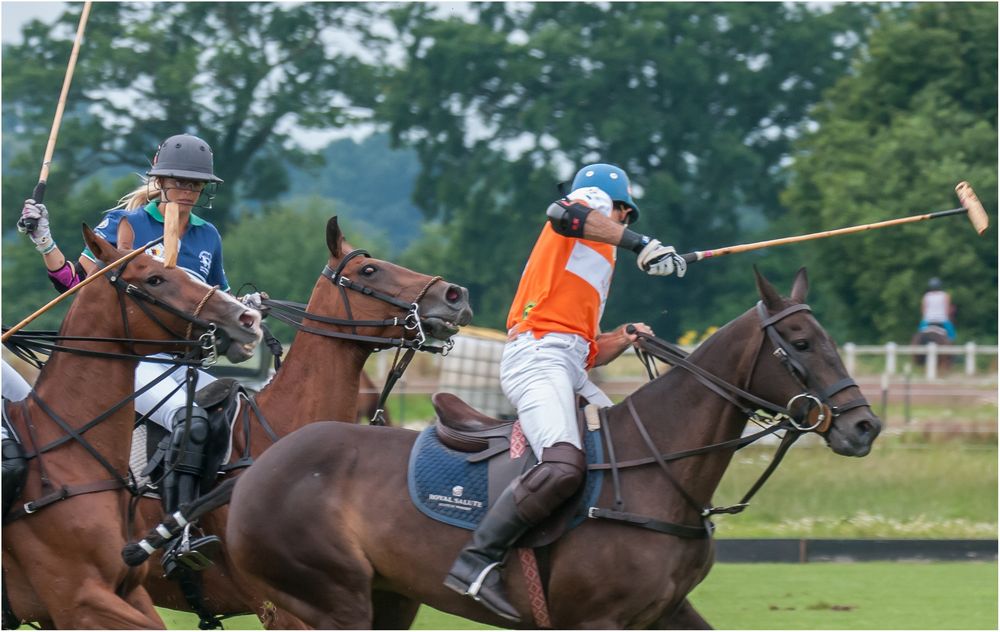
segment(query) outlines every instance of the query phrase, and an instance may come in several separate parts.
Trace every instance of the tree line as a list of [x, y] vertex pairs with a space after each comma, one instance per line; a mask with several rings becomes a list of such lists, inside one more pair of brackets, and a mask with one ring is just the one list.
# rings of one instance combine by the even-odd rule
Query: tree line
[[[643, 219], [634, 228], [688, 252], [956, 207], [953, 186], [969, 179], [991, 215], [997, 203], [997, 5], [989, 3], [845, 4], [830, 6], [784, 3], [572, 3], [474, 3], [452, 12], [421, 3], [108, 3], [95, 6], [77, 67], [47, 192], [58, 242], [77, 242], [79, 221], [95, 222], [143, 173], [159, 139], [181, 130], [201, 135], [215, 148], [217, 171], [227, 182], [210, 217], [224, 233], [227, 271], [235, 288], [248, 281], [285, 299], [304, 300], [321, 264], [305, 256], [329, 214], [347, 215], [356, 245], [378, 245], [380, 255], [469, 286], [478, 325], [501, 328], [523, 265], [560, 183], [586, 162], [608, 161], [627, 169], [636, 186]], [[621, 252], [604, 325], [642, 319], [667, 338], [721, 324], [752, 306], [754, 264], [782, 287], [805, 264], [813, 280], [812, 305], [836, 339], [862, 342], [908, 339], [919, 319], [919, 300], [930, 277], [941, 277], [958, 307], [956, 322], [962, 340], [997, 340], [997, 244], [995, 229], [980, 238], [954, 218], [693, 263], [685, 279], [647, 277]], [[21, 202], [34, 186], [80, 7], [70, 4], [56, 25], [27, 24], [23, 43], [3, 48], [3, 319], [12, 323], [52, 296], [37, 256], [13, 229]], [[361, 145], [342, 140], [322, 151], [302, 139], [359, 125], [378, 133]]]

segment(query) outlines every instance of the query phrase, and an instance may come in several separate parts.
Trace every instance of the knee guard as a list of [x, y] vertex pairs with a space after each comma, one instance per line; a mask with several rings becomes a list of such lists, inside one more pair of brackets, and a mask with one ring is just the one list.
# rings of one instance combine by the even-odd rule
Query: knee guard
[[3, 511], [4, 515], [20, 494], [25, 482], [27, 470], [27, 462], [21, 445], [13, 439], [8, 438], [2, 440], [2, 479]]
[[561, 504], [573, 495], [579, 488], [584, 479], [586, 467], [586, 457], [582, 451], [568, 443], [561, 442], [543, 450], [540, 463], [515, 482], [513, 491], [518, 513], [526, 521], [532, 524], [536, 524], [548, 516]]
[[204, 459], [206, 446], [210, 433], [210, 426], [207, 413], [197, 405], [193, 407], [189, 428], [185, 423], [185, 410], [181, 409], [175, 414], [167, 462], [168, 466], [172, 466], [175, 472], [201, 475], [204, 469]]

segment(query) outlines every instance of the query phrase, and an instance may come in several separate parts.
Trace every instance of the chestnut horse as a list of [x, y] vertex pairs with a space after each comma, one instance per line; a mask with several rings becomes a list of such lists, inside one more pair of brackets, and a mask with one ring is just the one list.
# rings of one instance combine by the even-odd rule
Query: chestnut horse
[[[328, 222], [326, 237], [330, 255], [326, 268], [316, 282], [301, 326], [286, 318], [281, 319], [300, 328], [280, 369], [255, 398], [256, 406], [275, 436], [281, 437], [313, 421], [327, 419], [356, 420], [364, 364], [375, 347], [419, 346], [415, 338], [421, 329], [434, 339], [447, 340], [472, 319], [466, 288], [383, 261], [364, 256], [345, 242], [335, 217]], [[233, 582], [229, 558], [224, 552], [214, 565], [202, 573], [202, 619], [256, 612], [269, 627], [284, 628], [295, 627], [299, 624], [261, 605]], [[232, 462], [246, 454], [257, 459], [274, 441], [252, 408], [249, 427], [237, 422], [234, 430]], [[158, 553], [152, 571], [147, 575], [146, 586], [157, 605], [179, 610], [193, 610], [177, 583], [161, 576]], [[224, 506], [203, 517], [198, 523], [206, 533], [225, 536], [228, 509]], [[163, 517], [159, 501], [145, 497], [140, 503], [141, 524], [153, 526]], [[281, 317], [291, 304], [281, 301], [265, 301], [273, 317]]]
[[[555, 628], [708, 627], [686, 598], [708, 572], [714, 559], [708, 516], [736, 509], [711, 507], [712, 496], [730, 461], [749, 415], [762, 406], [780, 413], [787, 438], [808, 430], [819, 432], [836, 454], [860, 457], [868, 453], [882, 425], [847, 374], [831, 339], [803, 303], [809, 285], [803, 268], [796, 277], [789, 300], [781, 297], [764, 277], [756, 275], [761, 302], [714, 334], [677, 368], [661, 375], [606, 411], [604, 424], [620, 465], [585, 522], [548, 547], [547, 593], [551, 624]], [[426, 517], [410, 500], [407, 483], [408, 458], [419, 433], [410, 430], [325, 422], [311, 424], [276, 444], [236, 481], [229, 511], [227, 546], [236, 569], [258, 588], [258, 594], [318, 629], [408, 628], [419, 602], [473, 620], [504, 627], [511, 625], [471, 599], [456, 594], [441, 583], [470, 532]], [[519, 560], [509, 557], [503, 577], [512, 602], [522, 614], [522, 627], [532, 628], [529, 592]], [[633, 522], [617, 519], [627, 514], [607, 510], [619, 494]], [[806, 427], [801, 418], [807, 413], [827, 423]], [[639, 527], [638, 520], [648, 527], [667, 525], [673, 534]]]
[[[227, 355], [233, 362], [247, 359], [261, 339], [260, 313], [194, 279], [181, 269], [169, 269], [145, 253], [105, 275], [109, 282], [96, 281], [81, 290], [66, 314], [50, 359], [46, 362], [29, 397], [9, 407], [10, 420], [29, 458], [27, 479], [19, 502], [4, 519], [2, 564], [9, 603], [19, 619], [62, 628], [135, 629], [162, 628], [163, 624], [141, 582], [143, 572], [128, 568], [120, 558], [120, 549], [129, 538], [126, 510], [134, 487], [128, 477], [128, 458], [135, 412], [132, 401], [135, 368], [142, 355], [211, 348], [211, 338], [224, 332], [230, 339]], [[84, 241], [105, 266], [125, 254], [83, 225]], [[22, 332], [6, 344], [31, 338]]]

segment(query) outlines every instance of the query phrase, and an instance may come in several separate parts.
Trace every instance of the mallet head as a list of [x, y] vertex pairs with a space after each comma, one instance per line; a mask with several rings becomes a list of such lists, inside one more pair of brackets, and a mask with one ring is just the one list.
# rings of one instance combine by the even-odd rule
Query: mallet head
[[967, 182], [963, 181], [956, 185], [955, 189], [959, 199], [967, 211], [969, 219], [979, 235], [984, 234], [989, 225], [988, 217], [986, 212], [971, 186]]

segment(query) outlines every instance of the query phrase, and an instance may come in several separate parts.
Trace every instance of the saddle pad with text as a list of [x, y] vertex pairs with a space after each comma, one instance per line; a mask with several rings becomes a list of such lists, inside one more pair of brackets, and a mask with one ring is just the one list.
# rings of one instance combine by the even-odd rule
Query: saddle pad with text
[[[488, 485], [488, 460], [471, 462], [467, 459], [475, 454], [453, 450], [441, 444], [432, 425], [420, 433], [411, 451], [408, 472], [408, 486], [412, 502], [424, 514], [438, 521], [471, 530], [475, 528], [486, 513], [490, 496]], [[588, 470], [579, 508], [570, 528], [577, 526], [585, 517], [585, 508], [595, 505], [601, 490], [602, 472]], [[602, 463], [604, 458], [600, 431], [584, 432], [584, 449], [588, 463]], [[496, 455], [493, 459], [510, 459], [509, 450]]]

